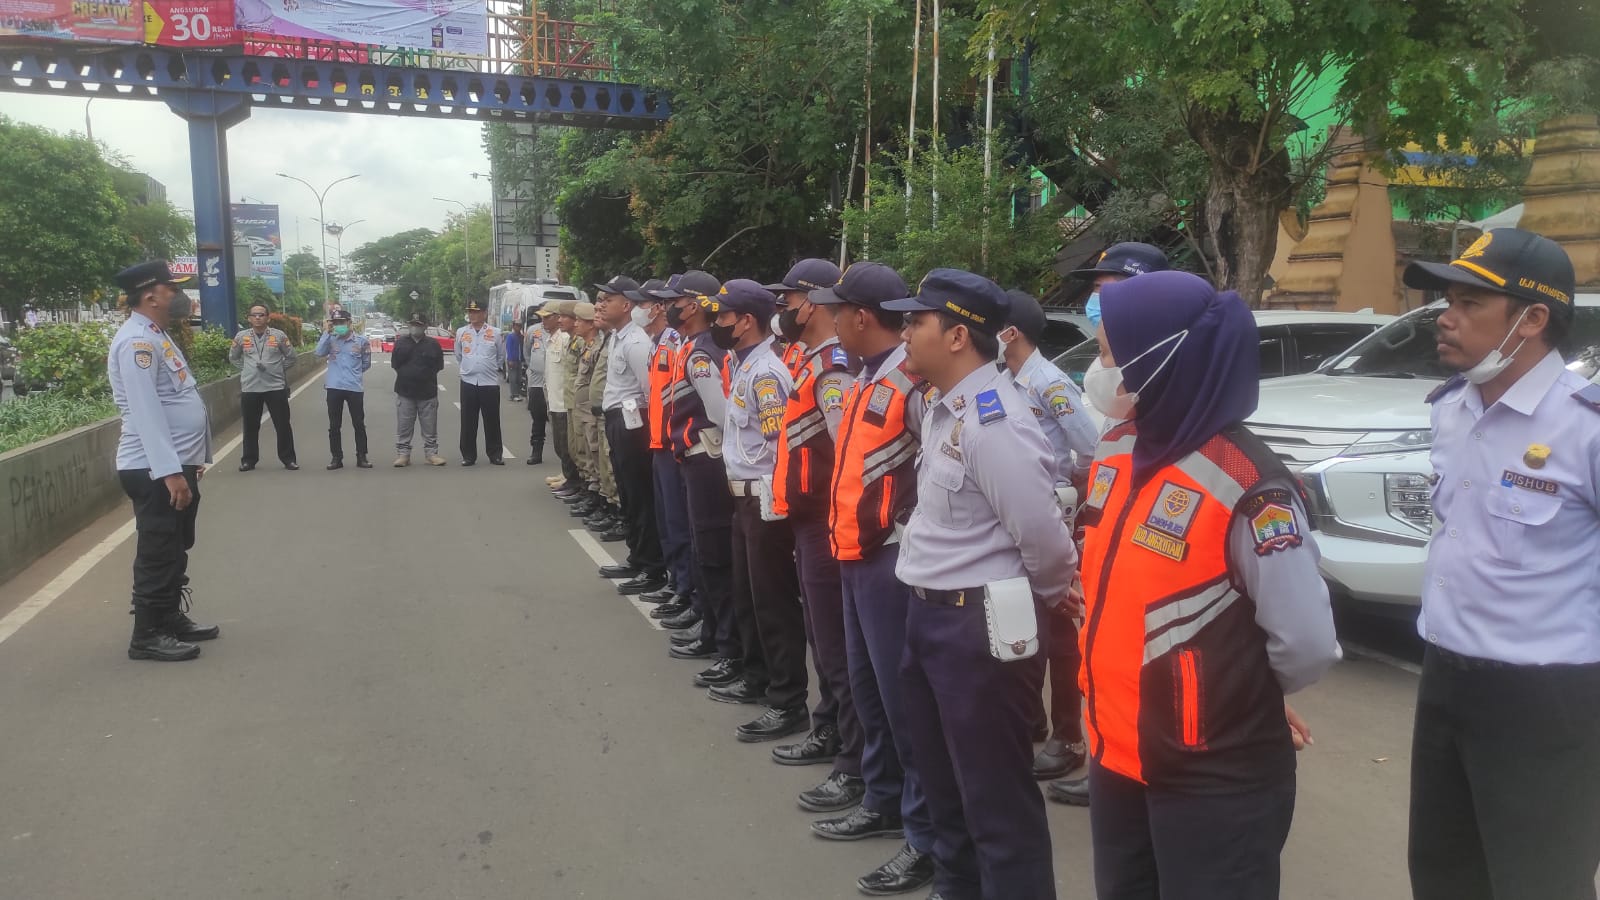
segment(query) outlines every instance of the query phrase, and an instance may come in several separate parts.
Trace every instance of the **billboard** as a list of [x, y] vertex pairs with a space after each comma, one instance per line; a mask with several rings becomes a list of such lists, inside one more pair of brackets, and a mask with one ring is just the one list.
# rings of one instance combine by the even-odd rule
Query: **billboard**
[[483, 56], [487, 53], [487, 0], [288, 0], [275, 4], [265, 0], [235, 0], [237, 30], [279, 36]]
[[[280, 295], [284, 293], [283, 262], [279, 221], [279, 206], [270, 204], [232, 204], [233, 238], [235, 244], [248, 245], [251, 253], [251, 275], [262, 278], [273, 292]], [[246, 273], [238, 273], [241, 278]]]
[[180, 48], [219, 48], [237, 45], [241, 40], [234, 27], [235, 12], [233, 0], [144, 0], [144, 22], [143, 41], [148, 44]]
[[17, 36], [95, 42], [139, 43], [144, 36], [143, 0], [0, 0], [0, 36]]

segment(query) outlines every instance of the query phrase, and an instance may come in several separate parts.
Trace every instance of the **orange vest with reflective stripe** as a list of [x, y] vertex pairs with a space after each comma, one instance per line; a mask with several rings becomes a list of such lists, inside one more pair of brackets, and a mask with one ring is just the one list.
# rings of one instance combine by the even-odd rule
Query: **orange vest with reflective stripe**
[[816, 397], [816, 381], [826, 371], [850, 371], [853, 361], [834, 339], [823, 343], [814, 354], [802, 354], [801, 368], [795, 373], [794, 388], [787, 400], [782, 437], [779, 442], [773, 485], [773, 511], [780, 516], [793, 512], [816, 513], [826, 509], [835, 456], [834, 440], [828, 431], [826, 417]]
[[846, 392], [830, 495], [830, 536], [835, 559], [842, 561], [861, 560], [884, 545], [893, 533], [898, 515], [916, 504], [915, 459], [921, 438], [906, 423], [906, 405], [912, 392], [921, 388], [923, 380], [907, 374], [903, 363], [869, 382], [858, 381]]
[[1079, 635], [1083, 660], [1079, 683], [1084, 695], [1089, 753], [1105, 768], [1155, 787], [1191, 791], [1224, 791], [1276, 780], [1294, 771], [1294, 754], [1284, 714], [1282, 692], [1268, 661], [1265, 633], [1255, 623], [1255, 605], [1231, 572], [1228, 535], [1241, 503], [1267, 475], [1286, 474], [1282, 465], [1261, 442], [1239, 425], [1226, 429], [1197, 451], [1155, 473], [1139, 485], [1132, 484], [1132, 423], [1109, 431], [1090, 474], [1082, 572], [1087, 614]]
[[670, 396], [675, 358], [680, 338], [675, 329], [667, 328], [659, 337], [650, 358], [648, 409], [650, 433], [650, 449], [666, 449], [668, 426], [667, 408]]
[[786, 345], [782, 358], [791, 375], [797, 379], [807, 360], [807, 349], [804, 344], [799, 341], [795, 341]]

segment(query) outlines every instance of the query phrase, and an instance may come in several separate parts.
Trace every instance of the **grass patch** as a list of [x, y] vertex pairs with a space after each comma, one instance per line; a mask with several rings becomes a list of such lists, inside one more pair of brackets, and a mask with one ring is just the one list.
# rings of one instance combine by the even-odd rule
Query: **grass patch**
[[0, 454], [118, 414], [117, 408], [109, 396], [72, 396], [50, 391], [13, 399], [0, 405]]

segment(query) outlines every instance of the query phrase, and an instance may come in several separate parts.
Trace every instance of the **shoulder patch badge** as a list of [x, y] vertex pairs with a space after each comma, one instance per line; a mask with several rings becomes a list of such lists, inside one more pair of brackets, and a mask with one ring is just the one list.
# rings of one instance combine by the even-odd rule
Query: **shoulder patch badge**
[[831, 350], [830, 361], [830, 365], [847, 368], [849, 364], [849, 353], [840, 346], [836, 346]]
[[1261, 557], [1278, 551], [1300, 546], [1303, 541], [1291, 507], [1286, 503], [1268, 501], [1260, 504], [1250, 516], [1250, 523], [1256, 543], [1255, 552]]
[[976, 394], [976, 407], [979, 414], [979, 422], [984, 425], [1005, 418], [1007, 413], [997, 391], [991, 390]]
[[869, 412], [879, 415], [885, 415], [888, 410], [894, 396], [894, 389], [886, 384], [877, 384], [868, 399], [867, 408]]
[[1101, 464], [1096, 467], [1094, 479], [1086, 505], [1092, 508], [1099, 509], [1103, 508], [1118, 476], [1118, 470], [1107, 465]]
[[1074, 414], [1075, 410], [1067, 387], [1063, 384], [1056, 384], [1046, 389], [1043, 396], [1050, 407], [1052, 413], [1057, 419]]
[[1162, 484], [1160, 495], [1145, 522], [1147, 526], [1175, 538], [1184, 539], [1192, 525], [1195, 514], [1204, 496], [1200, 492], [1169, 482]]
[[697, 354], [689, 360], [690, 378], [710, 378], [716, 376], [716, 369], [709, 356], [702, 354]]
[[154, 357], [153, 350], [147, 346], [143, 349], [136, 349], [134, 352], [134, 360], [136, 365], [142, 369], [149, 369], [153, 364]]

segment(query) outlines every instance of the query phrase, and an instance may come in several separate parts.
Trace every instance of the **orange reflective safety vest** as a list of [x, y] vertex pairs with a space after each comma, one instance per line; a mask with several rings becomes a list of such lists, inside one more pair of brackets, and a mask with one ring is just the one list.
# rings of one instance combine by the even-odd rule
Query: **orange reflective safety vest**
[[663, 443], [680, 459], [698, 444], [700, 432], [706, 428], [720, 428], [722, 423], [712, 421], [691, 379], [708, 376], [712, 366], [721, 374], [720, 385], [725, 396], [728, 392], [730, 384], [726, 363], [726, 352], [714, 346], [709, 331], [703, 331], [683, 340], [674, 357], [670, 380], [666, 388], [667, 424]]
[[1272, 532], [1275, 515], [1293, 515], [1287, 490], [1254, 491], [1266, 477], [1288, 477], [1282, 463], [1243, 426], [1231, 426], [1194, 452], [1134, 485], [1131, 471], [1135, 423], [1115, 427], [1104, 438], [1090, 474], [1082, 572], [1087, 614], [1080, 635], [1083, 664], [1080, 670], [1090, 754], [1106, 769], [1159, 788], [1213, 793], [1272, 781], [1294, 772], [1295, 759], [1284, 715], [1282, 691], [1268, 661], [1265, 634], [1255, 622], [1255, 604], [1231, 572], [1228, 535], [1237, 515], [1248, 515], [1258, 535]]
[[[816, 381], [824, 372], [849, 370], [860, 367], [839, 344], [836, 337], [822, 343], [814, 353], [803, 354], [800, 368], [795, 374], [794, 388], [787, 400], [782, 437], [778, 444], [773, 489], [773, 510], [776, 515], [787, 515], [793, 512], [821, 512], [826, 509], [835, 456], [834, 440], [828, 431], [825, 412], [817, 397]], [[842, 394], [830, 398], [830, 409], [843, 402]]]
[[807, 360], [807, 349], [801, 341], [794, 341], [786, 345], [782, 358], [791, 375], [798, 378], [801, 370]]
[[660, 333], [650, 359], [648, 410], [650, 433], [650, 449], [667, 449], [668, 420], [666, 413], [670, 395], [675, 357], [679, 347], [680, 337], [675, 329], [669, 328]]
[[926, 382], [904, 371], [904, 347], [889, 355], [872, 381], [858, 379], [846, 393], [830, 494], [830, 538], [835, 559], [842, 561], [862, 560], [892, 540], [898, 517], [916, 504], [915, 458], [921, 441], [916, 428], [907, 421], [907, 406], [913, 394], [927, 391]]

